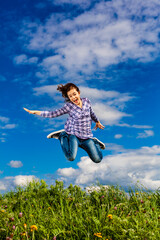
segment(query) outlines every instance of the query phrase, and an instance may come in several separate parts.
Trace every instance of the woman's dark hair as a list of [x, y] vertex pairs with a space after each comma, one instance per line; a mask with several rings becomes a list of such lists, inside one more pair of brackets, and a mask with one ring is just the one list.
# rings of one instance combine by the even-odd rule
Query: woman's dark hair
[[57, 90], [61, 92], [63, 97], [65, 98], [65, 101], [70, 101], [68, 97], [67, 92], [74, 88], [78, 91], [76, 92], [80, 92], [79, 88], [74, 84], [72, 83], [68, 83], [64, 85], [62, 84], [58, 85]]

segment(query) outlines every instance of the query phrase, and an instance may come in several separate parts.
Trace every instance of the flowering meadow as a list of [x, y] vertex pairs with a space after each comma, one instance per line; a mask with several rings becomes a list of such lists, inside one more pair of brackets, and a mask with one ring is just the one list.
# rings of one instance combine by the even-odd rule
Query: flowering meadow
[[107, 240], [156, 240], [160, 239], [160, 194], [159, 190], [153, 192], [140, 189], [130, 189], [128, 194], [122, 189], [117, 186], [109, 186], [107, 190], [101, 185], [99, 191], [92, 191], [88, 193], [77, 186], [71, 185], [65, 189], [62, 182], [56, 181], [54, 186], [48, 187], [44, 180], [40, 182], [34, 182], [30, 183], [25, 187], [18, 187], [16, 190], [0, 195], [0, 240], [30, 240], [28, 239], [37, 240], [96, 240], [100, 239]]

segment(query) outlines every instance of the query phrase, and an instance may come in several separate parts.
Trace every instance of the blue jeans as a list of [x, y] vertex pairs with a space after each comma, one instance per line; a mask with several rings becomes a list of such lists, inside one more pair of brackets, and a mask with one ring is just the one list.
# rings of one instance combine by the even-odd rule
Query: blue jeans
[[63, 133], [60, 133], [59, 138], [61, 145], [63, 151], [65, 156], [69, 161], [73, 161], [76, 158], [78, 147], [80, 147], [85, 150], [88, 154], [90, 158], [93, 162], [97, 163], [101, 162], [102, 158], [103, 158], [100, 146], [98, 142], [94, 139], [81, 139], [77, 137], [74, 135], [70, 135], [65, 132], [61, 132]]

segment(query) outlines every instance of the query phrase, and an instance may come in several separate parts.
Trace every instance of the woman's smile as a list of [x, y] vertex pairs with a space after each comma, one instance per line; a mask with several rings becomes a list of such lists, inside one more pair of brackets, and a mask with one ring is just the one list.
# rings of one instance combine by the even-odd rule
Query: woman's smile
[[70, 101], [77, 105], [77, 106], [82, 107], [82, 102], [80, 96], [80, 92], [79, 92], [74, 88], [71, 89], [71, 90], [67, 92], [68, 97]]

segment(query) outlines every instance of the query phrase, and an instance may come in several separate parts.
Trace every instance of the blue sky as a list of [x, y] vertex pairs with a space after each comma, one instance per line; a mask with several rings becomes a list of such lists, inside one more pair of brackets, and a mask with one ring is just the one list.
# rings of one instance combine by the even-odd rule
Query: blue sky
[[[159, 105], [160, 45], [159, 9], [160, 5], [159, 1], [125, 0], [100, 1], [92, 0], [59, 0], [33, 1], [8, 0], [1, 2], [0, 55], [0, 93], [1, 97], [0, 106], [0, 157], [1, 161], [0, 168], [0, 191], [4, 192], [33, 179], [45, 179], [49, 185], [54, 183], [55, 179], [63, 180], [66, 185], [73, 183], [84, 187], [99, 182], [106, 185], [111, 184], [118, 184], [124, 187], [131, 186], [138, 181], [149, 189], [157, 189], [160, 185], [159, 172], [160, 168], [159, 121], [160, 117], [158, 105]], [[27, 114], [23, 109], [24, 107], [34, 110], [53, 110], [63, 106], [64, 102], [61, 96], [56, 90], [58, 84], [72, 82], [79, 86], [82, 97], [87, 97], [91, 100], [93, 108], [97, 116], [105, 127], [105, 130], [94, 131], [94, 135], [106, 144], [106, 148], [103, 152], [104, 158], [100, 164], [93, 163], [82, 149], [79, 149], [76, 160], [68, 163], [63, 154], [58, 140], [49, 139], [45, 138], [51, 131], [62, 129], [67, 116], [63, 116], [55, 119], [45, 119], [41, 117]]]

